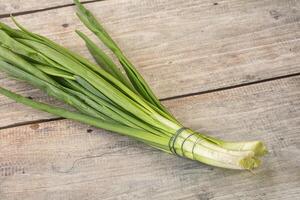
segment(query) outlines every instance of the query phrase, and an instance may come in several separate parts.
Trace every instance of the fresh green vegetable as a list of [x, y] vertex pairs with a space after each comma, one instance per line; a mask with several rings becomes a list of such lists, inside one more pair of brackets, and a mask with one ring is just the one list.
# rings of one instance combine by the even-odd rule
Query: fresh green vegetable
[[31, 107], [63, 117], [129, 136], [163, 151], [215, 166], [233, 169], [252, 169], [258, 167], [260, 163], [259, 157], [263, 156], [266, 152], [266, 148], [261, 141], [239, 142], [227, 142], [201, 134], [185, 127], [177, 121], [171, 113], [163, 106], [140, 74], [89, 10], [83, 7], [78, 0], [75, 0], [78, 17], [115, 55], [126, 73], [124, 75], [116, 64], [90, 39], [82, 32], [76, 31], [86, 44], [99, 66], [44, 37], [28, 31], [14, 20], [19, 29], [14, 29], [0, 22], [0, 69], [11, 75], [23, 80], [44, 91], [48, 94], [76, 109], [71, 111], [39, 102], [26, 98], [0, 87], [0, 93], [16, 101]]

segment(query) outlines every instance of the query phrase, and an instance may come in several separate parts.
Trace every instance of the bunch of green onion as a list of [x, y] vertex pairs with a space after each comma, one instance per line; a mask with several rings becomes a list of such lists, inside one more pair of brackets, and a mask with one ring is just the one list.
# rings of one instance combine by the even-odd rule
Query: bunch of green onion
[[259, 166], [260, 162], [259, 158], [266, 153], [266, 149], [262, 142], [258, 141], [242, 142], [227, 142], [201, 134], [183, 126], [172, 115], [159, 101], [143, 78], [132, 64], [125, 56], [117, 45], [92, 14], [92, 13], [81, 5], [78, 0], [75, 0], [78, 18], [113, 52], [127, 75], [123, 74], [118, 67], [96, 44], [80, 31], [76, 31], [83, 40], [97, 63], [96, 64], [40, 35], [28, 31], [13, 19], [19, 29], [14, 29], [0, 22], [0, 69], [19, 79], [24, 80], [55, 98], [75, 108], [70, 110], [50, 105], [27, 98], [0, 87], [0, 93], [16, 101], [36, 109], [48, 112], [61, 117], [74, 120], [132, 137], [149, 145], [166, 152], [215, 166], [233, 169], [246, 169], [250, 170]]

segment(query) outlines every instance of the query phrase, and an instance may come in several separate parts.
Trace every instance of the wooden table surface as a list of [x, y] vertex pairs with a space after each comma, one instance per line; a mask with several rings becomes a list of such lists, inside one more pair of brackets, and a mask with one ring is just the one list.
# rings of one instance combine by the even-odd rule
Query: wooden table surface
[[[202, 132], [229, 140], [263, 140], [270, 149], [261, 168], [252, 173], [245, 171], [224, 170], [167, 154], [125, 137], [31, 109], [0, 96], [0, 199], [18, 200], [65, 199], [77, 200], [94, 199], [108, 200], [163, 199], [233, 200], [237, 199], [248, 200], [300, 199], [300, 0], [223, 0], [219, 1], [203, 0], [106, 0], [104, 1], [85, 1], [85, 5], [94, 12], [152, 87], [155, 92], [172, 113], [187, 126]], [[0, 21], [12, 24], [8, 16], [13, 13], [18, 21], [34, 32], [38, 32], [79, 53], [91, 58], [83, 43], [74, 32], [75, 28], [90, 34], [76, 18], [71, 0], [26, 0], [0, 0]], [[33, 99], [57, 105], [62, 104], [30, 86], [0, 73], [0, 85]]]

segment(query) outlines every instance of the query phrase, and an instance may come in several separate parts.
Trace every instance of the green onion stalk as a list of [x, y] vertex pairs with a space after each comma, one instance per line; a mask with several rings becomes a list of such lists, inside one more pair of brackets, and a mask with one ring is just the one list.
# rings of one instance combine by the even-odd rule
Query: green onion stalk
[[0, 22], [0, 69], [10, 75], [27, 82], [59, 100], [64, 102], [75, 109], [70, 110], [39, 102], [22, 96], [0, 87], [0, 93], [22, 104], [65, 118], [77, 121], [110, 131], [132, 137], [153, 147], [169, 153], [199, 161], [206, 164], [229, 169], [245, 169], [252, 170], [260, 165], [259, 157], [263, 156], [266, 152], [266, 148], [261, 141], [239, 142], [229, 142], [204, 135], [184, 126], [165, 108], [154, 94], [147, 83], [91, 12], [84, 7], [79, 1], [75, 0], [78, 17], [89, 30], [112, 51], [125, 72], [121, 71], [117, 64], [86, 35], [79, 31], [75, 32], [82, 38], [97, 64], [73, 52], [42, 36], [29, 31], [18, 23], [12, 18], [18, 28], [18, 30]]

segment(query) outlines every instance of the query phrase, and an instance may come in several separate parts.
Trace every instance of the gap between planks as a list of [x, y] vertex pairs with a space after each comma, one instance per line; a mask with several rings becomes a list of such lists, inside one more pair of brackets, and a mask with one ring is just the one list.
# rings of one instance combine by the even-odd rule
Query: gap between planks
[[[12, 16], [10, 15], [14, 16], [17, 16], [31, 14], [39, 12], [47, 11], [51, 10], [58, 9], [66, 7], [70, 7], [76, 5], [73, 3], [69, 3], [69, 4], [54, 6], [46, 8], [37, 9], [33, 10], [23, 11], [11, 13], [0, 14], [0, 19], [2, 18], [6, 18]], [[106, 1], [104, 0], [91, 0], [87, 1], [81, 2], [83, 4], [87, 4], [96, 2], [101, 1]]]
[[[261, 80], [245, 83], [235, 85], [226, 87], [222, 87], [217, 89], [208, 90], [199, 92], [181, 95], [165, 98], [161, 98], [160, 101], [166, 101], [171, 100], [184, 98], [193, 96], [206, 94], [216, 92], [229, 90], [237, 88], [239, 88], [251, 85], [258, 84], [266, 82], [269, 82], [281, 79], [284, 79], [292, 77], [300, 76], [300, 72], [298, 73], [297, 73], [281, 76], [271, 78], [267, 79]], [[34, 120], [30, 121], [17, 123], [6, 126], [0, 127], [0, 130], [8, 129], [22, 126], [39, 123], [46, 123], [48, 122], [62, 120], [66, 118], [58, 117], [54, 117], [56, 118], [46, 119]]]

